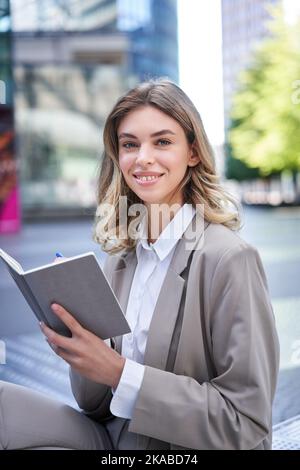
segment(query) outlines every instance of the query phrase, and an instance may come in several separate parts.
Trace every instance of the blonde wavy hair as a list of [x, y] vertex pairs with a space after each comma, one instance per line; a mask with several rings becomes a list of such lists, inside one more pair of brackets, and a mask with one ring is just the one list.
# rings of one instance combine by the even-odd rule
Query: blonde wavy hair
[[[187, 171], [178, 189], [183, 191], [184, 202], [194, 205], [199, 204], [203, 205], [204, 217], [207, 221], [218, 224], [222, 224], [233, 230], [239, 230], [240, 224], [239, 203], [222, 188], [215, 170], [215, 164], [213, 152], [202, 123], [201, 117], [192, 102], [180, 87], [168, 79], [160, 78], [144, 82], [132, 89], [118, 100], [107, 118], [103, 133], [104, 151], [98, 180], [97, 195], [97, 206], [108, 204], [115, 209], [115, 214], [110, 217], [115, 217], [114, 233], [122, 233], [123, 229], [127, 230], [129, 225], [137, 216], [127, 216], [127, 227], [120, 227], [119, 208], [120, 196], [126, 196], [129, 207], [133, 204], [142, 203], [140, 199], [127, 185], [120, 169], [118, 156], [119, 152], [117, 131], [122, 119], [130, 112], [144, 106], [151, 106], [157, 108], [177, 121], [184, 131], [188, 142], [194, 149], [200, 157], [200, 161], [196, 166], [187, 167]], [[109, 228], [111, 218], [107, 219], [105, 235], [97, 233], [97, 225], [100, 220], [96, 211], [93, 239], [108, 253], [114, 253], [131, 250], [135, 248], [137, 240], [130, 237], [122, 238], [112, 237]]]

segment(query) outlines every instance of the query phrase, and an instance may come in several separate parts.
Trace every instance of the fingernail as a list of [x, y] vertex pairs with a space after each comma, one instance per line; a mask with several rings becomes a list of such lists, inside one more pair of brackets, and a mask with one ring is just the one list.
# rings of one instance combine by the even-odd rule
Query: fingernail
[[58, 311], [59, 310], [59, 306], [56, 304], [52, 304], [51, 306], [54, 311]]

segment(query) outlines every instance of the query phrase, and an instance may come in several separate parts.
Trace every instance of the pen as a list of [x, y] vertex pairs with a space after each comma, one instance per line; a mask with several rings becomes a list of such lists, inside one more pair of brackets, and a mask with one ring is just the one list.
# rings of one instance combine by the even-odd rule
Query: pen
[[64, 257], [60, 252], [56, 252], [56, 257]]

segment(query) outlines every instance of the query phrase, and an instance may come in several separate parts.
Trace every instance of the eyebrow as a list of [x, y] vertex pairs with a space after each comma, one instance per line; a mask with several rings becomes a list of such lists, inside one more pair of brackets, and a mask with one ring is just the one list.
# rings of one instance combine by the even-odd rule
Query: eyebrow
[[[150, 135], [150, 137], [155, 137], [167, 134], [177, 135], [174, 132], [168, 129], [163, 129], [163, 130], [156, 132]], [[120, 138], [118, 139], [124, 138], [124, 137], [137, 139], [137, 137], [132, 134], [128, 133], [121, 133], [118, 137]]]

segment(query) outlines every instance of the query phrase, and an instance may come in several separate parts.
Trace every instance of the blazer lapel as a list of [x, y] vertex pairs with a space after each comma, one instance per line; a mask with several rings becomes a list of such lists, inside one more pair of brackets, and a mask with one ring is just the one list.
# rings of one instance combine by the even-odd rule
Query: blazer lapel
[[[131, 285], [132, 283], [137, 262], [135, 251], [132, 251], [122, 256], [115, 270], [112, 274], [112, 279], [111, 284], [112, 288], [116, 295], [118, 299], [123, 312], [126, 316], [126, 311], [128, 302]], [[116, 349], [121, 355], [122, 336], [118, 336], [114, 338], [115, 342]]]
[[196, 214], [177, 245], [159, 295], [154, 311], [149, 330], [144, 359], [144, 364], [153, 367], [165, 370], [172, 338], [178, 315], [182, 295], [185, 282], [181, 275], [187, 265], [189, 257], [200, 240], [204, 230], [208, 224], [200, 221], [197, 232], [195, 234], [195, 226], [197, 214]]

